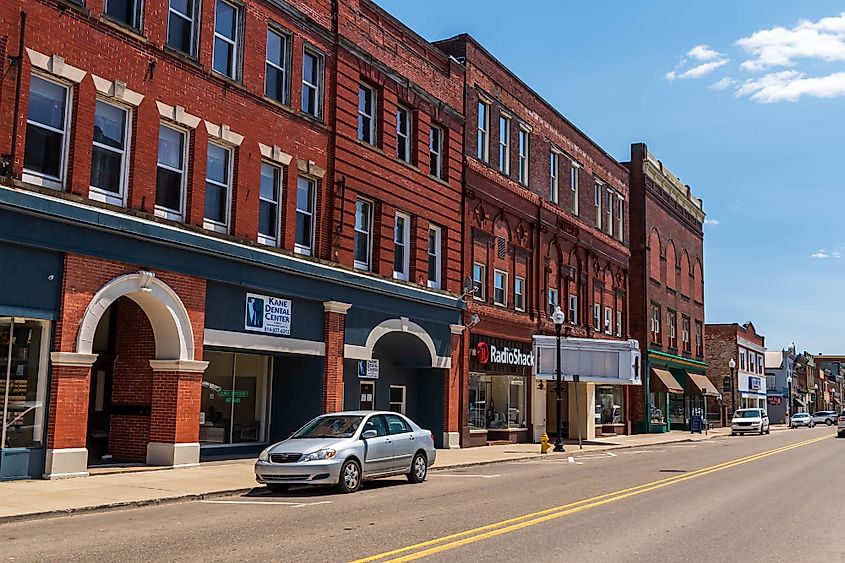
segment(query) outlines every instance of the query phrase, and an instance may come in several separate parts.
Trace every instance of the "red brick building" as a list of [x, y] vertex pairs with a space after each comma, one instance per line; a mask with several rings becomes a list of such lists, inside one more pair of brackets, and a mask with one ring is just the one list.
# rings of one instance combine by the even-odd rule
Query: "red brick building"
[[[459, 425], [456, 406], [462, 362], [460, 223], [463, 69], [367, 0], [320, 1], [178, 2], [159, 0], [11, 0], [0, 6], [0, 151], [3, 179], [0, 189], [0, 264], [18, 273], [0, 280], [0, 344], [14, 352], [2, 361], [13, 373], [6, 416], [9, 426], [0, 461], [0, 477], [85, 475], [89, 464], [125, 462], [178, 465], [258, 451], [322, 410], [365, 407], [403, 410], [433, 431], [439, 444], [455, 444]], [[361, 140], [361, 84], [376, 92], [371, 143]], [[382, 365], [378, 381], [359, 381], [360, 362], [375, 359]], [[396, 125], [401, 103], [405, 128]]]
[[703, 224], [705, 217], [701, 200], [649, 151], [644, 143], [631, 146], [631, 161], [626, 163], [630, 171], [631, 293], [630, 308], [632, 337], [639, 341], [644, 367], [644, 385], [635, 389], [635, 399], [632, 404], [632, 417], [639, 432], [659, 432], [689, 427], [690, 416], [705, 414], [706, 396], [718, 395], [718, 390], [707, 384], [706, 373], [704, 329]]
[[[535, 359], [532, 344], [535, 336], [555, 334], [550, 316], [558, 304], [565, 313], [566, 356], [575, 366], [583, 340], [608, 342], [628, 338], [628, 289], [629, 275], [627, 170], [585, 135], [467, 34], [435, 43], [466, 66], [464, 106], [464, 272], [472, 275], [475, 291], [466, 315], [477, 315], [481, 322], [471, 328], [468, 384], [463, 388], [463, 403], [468, 409], [464, 430], [466, 443], [537, 440], [544, 431], [554, 431], [554, 383], [531, 377]], [[576, 385], [568, 374], [563, 407], [564, 431], [577, 437], [576, 413], [580, 411], [581, 432], [587, 437], [599, 432], [627, 432], [628, 384], [632, 371], [590, 380], [591, 371], [574, 369], [585, 381]]]
[[[708, 364], [708, 377], [721, 393], [722, 420], [729, 423], [731, 414], [738, 408], [766, 408], [767, 400], [765, 369], [765, 337], [758, 333], [751, 321], [741, 325], [737, 323], [723, 324], [706, 324], [705, 331], [706, 360]], [[711, 407], [717, 407], [717, 401], [711, 401]]]

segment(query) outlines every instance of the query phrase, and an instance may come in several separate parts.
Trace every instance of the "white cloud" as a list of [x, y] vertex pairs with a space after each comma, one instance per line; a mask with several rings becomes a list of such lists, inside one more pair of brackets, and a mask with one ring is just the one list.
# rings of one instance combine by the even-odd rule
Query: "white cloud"
[[701, 64], [690, 69], [677, 76], [679, 79], [686, 79], [690, 78], [695, 79], [700, 78], [710, 73], [720, 67], [730, 62], [726, 59], [722, 59], [715, 61]]
[[714, 227], [719, 225], [719, 221], [715, 219], [705, 219], [703, 224], [706, 226], [714, 226]]
[[709, 88], [710, 89], [719, 91], [727, 89], [735, 83], [735, 80], [729, 77], [725, 77], [710, 85]]
[[[665, 76], [666, 80], [673, 81], [676, 79], [695, 79], [700, 78], [727, 64], [730, 61], [723, 54], [711, 49], [706, 45], [702, 44], [694, 47], [686, 53], [686, 57], [681, 58], [674, 70], [668, 72]], [[690, 59], [697, 62], [691, 68], [688, 63]]]
[[838, 62], [845, 61], [845, 11], [837, 16], [824, 18], [816, 22], [803, 20], [790, 29], [778, 27], [757, 31], [750, 36], [738, 39], [735, 43], [751, 57], [740, 65], [742, 69], [751, 72], [758, 72], [774, 67], [793, 67], [799, 59], [813, 59], [828, 62]]
[[838, 259], [842, 256], [841, 252], [837, 251], [829, 251], [821, 249], [815, 253], [811, 254], [812, 258], [820, 259], [833, 258]]
[[708, 45], [702, 44], [694, 47], [687, 53], [687, 56], [700, 61], [710, 61], [721, 57], [722, 55], [718, 52], [712, 49], [710, 49]]
[[845, 71], [835, 73], [820, 77], [808, 77], [803, 73], [793, 70], [769, 73], [757, 78], [747, 80], [736, 91], [736, 96], [747, 96], [751, 99], [763, 103], [769, 103], [785, 101], [796, 101], [804, 95], [819, 98], [832, 98], [845, 95]]

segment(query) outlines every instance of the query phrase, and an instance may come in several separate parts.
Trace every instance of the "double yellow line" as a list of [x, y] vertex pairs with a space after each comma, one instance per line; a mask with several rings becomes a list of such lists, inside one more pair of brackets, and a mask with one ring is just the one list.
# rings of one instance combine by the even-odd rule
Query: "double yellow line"
[[814, 443], [832, 437], [827, 435], [707, 467], [671, 477], [532, 513], [397, 549], [385, 552], [357, 560], [351, 563], [392, 562], [404, 562], [411, 561], [532, 526], [589, 509], [618, 501], [685, 481], [738, 466]]

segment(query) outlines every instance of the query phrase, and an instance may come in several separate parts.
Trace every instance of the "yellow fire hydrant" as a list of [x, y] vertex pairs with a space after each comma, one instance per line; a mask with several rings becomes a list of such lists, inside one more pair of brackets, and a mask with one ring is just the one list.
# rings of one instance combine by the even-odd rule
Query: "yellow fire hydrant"
[[548, 435], [544, 432], [540, 438], [541, 454], [546, 454], [552, 447], [549, 441]]

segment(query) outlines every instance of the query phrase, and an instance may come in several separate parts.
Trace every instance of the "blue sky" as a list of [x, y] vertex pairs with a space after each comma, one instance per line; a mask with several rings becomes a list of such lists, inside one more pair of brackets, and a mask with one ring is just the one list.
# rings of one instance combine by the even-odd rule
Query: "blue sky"
[[703, 200], [708, 217], [705, 235], [705, 297], [707, 322], [753, 322], [773, 350], [795, 342], [798, 348], [813, 353], [845, 353], [841, 319], [845, 318], [845, 292], [841, 291], [845, 265], [845, 236], [843, 224], [845, 133], [845, 5], [841, 1], [701, 0], [695, 2], [664, 0], [582, 2], [553, 0], [515, 2], [504, 0], [377, 0], [379, 4], [427, 39], [434, 40], [468, 32], [617, 159], [628, 160], [630, 143], [641, 141]]

